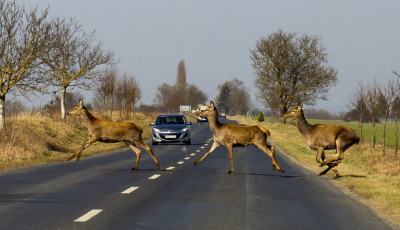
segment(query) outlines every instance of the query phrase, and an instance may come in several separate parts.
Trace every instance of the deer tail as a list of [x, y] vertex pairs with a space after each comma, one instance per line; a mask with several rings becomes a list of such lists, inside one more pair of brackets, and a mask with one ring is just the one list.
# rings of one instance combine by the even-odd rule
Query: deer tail
[[267, 133], [267, 136], [270, 136], [271, 135], [270, 131], [266, 128], [261, 126], [257, 126], [261, 129], [262, 133], [263, 131], [266, 135]]

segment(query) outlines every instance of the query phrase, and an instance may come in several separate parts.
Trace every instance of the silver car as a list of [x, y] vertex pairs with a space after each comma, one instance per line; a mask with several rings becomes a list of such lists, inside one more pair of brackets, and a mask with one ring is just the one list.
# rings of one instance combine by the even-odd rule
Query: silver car
[[152, 144], [155, 145], [162, 142], [182, 142], [186, 144], [190, 144], [191, 142], [190, 128], [191, 122], [187, 122], [187, 120], [185, 116], [181, 114], [163, 114], [158, 116], [155, 123], [153, 121], [149, 124], [153, 126], [152, 131]]

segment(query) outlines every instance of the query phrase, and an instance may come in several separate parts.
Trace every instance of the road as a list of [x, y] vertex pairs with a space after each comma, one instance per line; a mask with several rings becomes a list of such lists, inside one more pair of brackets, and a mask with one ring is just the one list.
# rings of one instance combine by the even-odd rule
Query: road
[[197, 166], [192, 165], [212, 144], [208, 123], [193, 124], [192, 145], [173, 144], [153, 146], [153, 150], [164, 170], [158, 171], [152, 159], [144, 152], [137, 171], [128, 171], [134, 164], [135, 155], [128, 149], [88, 158], [84, 158], [77, 162], [63, 162], [12, 170], [0, 174], [0, 229], [166, 229], [248, 229], [252, 230], [257, 229], [350, 229], [393, 229], [365, 206], [342, 192], [327, 180], [297, 165], [277, 151], [277, 160], [286, 173], [272, 171], [271, 160], [264, 153], [252, 146], [244, 148], [234, 148], [234, 174], [228, 175], [229, 161], [226, 147], [220, 147]]

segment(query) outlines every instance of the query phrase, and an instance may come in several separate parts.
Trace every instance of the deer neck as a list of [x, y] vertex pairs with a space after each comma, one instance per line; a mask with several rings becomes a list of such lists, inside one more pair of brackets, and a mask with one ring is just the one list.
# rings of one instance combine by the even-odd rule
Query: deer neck
[[304, 114], [301, 110], [301, 114], [295, 119], [296, 125], [299, 131], [303, 136], [307, 138], [309, 135], [311, 131], [312, 127], [307, 121], [304, 116]]
[[93, 123], [96, 119], [97, 120], [96, 116], [95, 118], [86, 108], [84, 109], [83, 110], [85, 120], [89, 123]]
[[212, 116], [209, 117], [209, 121], [210, 129], [211, 129], [213, 133], [218, 133], [220, 129], [222, 126], [223, 125], [219, 122], [218, 117], [218, 113], [216, 112], [214, 112]]

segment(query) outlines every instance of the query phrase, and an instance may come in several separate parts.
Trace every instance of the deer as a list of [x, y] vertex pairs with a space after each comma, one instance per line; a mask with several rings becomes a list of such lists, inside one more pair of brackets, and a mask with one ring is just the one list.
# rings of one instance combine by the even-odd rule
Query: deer
[[89, 138], [84, 142], [79, 150], [70, 157], [69, 157], [67, 161], [74, 159], [76, 156], [76, 161], [79, 161], [83, 150], [89, 146], [93, 143], [97, 141], [106, 143], [110, 143], [123, 142], [129, 147], [133, 150], [136, 155], [136, 162], [135, 166], [130, 170], [132, 171], [137, 170], [140, 159], [141, 153], [142, 152], [137, 146], [144, 148], [150, 155], [154, 161], [157, 166], [158, 170], [160, 170], [160, 165], [154, 154], [152, 150], [148, 145], [144, 143], [142, 137], [143, 129], [139, 126], [133, 123], [129, 122], [117, 122], [100, 119], [93, 116], [83, 104], [83, 100], [80, 100], [78, 105], [66, 114], [71, 115], [79, 115], [85, 119], [88, 127], [89, 134]]
[[228, 150], [230, 162], [230, 170], [226, 173], [231, 174], [234, 172], [233, 163], [233, 146], [243, 146], [245, 147], [252, 144], [260, 149], [269, 156], [272, 160], [272, 164], [273, 170], [277, 170], [281, 172], [285, 172], [278, 164], [276, 160], [275, 154], [275, 150], [274, 146], [268, 145], [266, 144], [267, 137], [271, 135], [270, 131], [266, 128], [261, 126], [256, 125], [250, 126], [243, 126], [234, 124], [226, 123], [223, 124], [219, 122], [218, 117], [218, 112], [213, 101], [211, 101], [210, 106], [198, 113], [197, 112], [197, 116], [208, 117], [209, 123], [210, 128], [213, 134], [213, 139], [214, 141], [210, 149], [199, 159], [192, 164], [197, 165], [202, 161], [210, 154], [220, 145], [226, 146]]
[[[286, 113], [281, 116], [281, 119], [293, 118], [300, 134], [306, 139], [310, 149], [317, 151], [316, 162], [320, 164], [320, 168], [326, 165], [329, 167], [318, 174], [321, 175], [325, 175], [331, 169], [339, 178], [339, 172], [335, 168], [344, 158], [344, 152], [353, 145], [359, 143], [360, 139], [354, 130], [348, 127], [339, 125], [331, 125], [315, 124], [313, 125], [309, 124], [305, 118], [303, 110], [302, 111], [303, 106], [300, 102], [299, 106]], [[331, 159], [325, 161], [325, 150], [332, 150], [336, 149], [336, 155]]]

